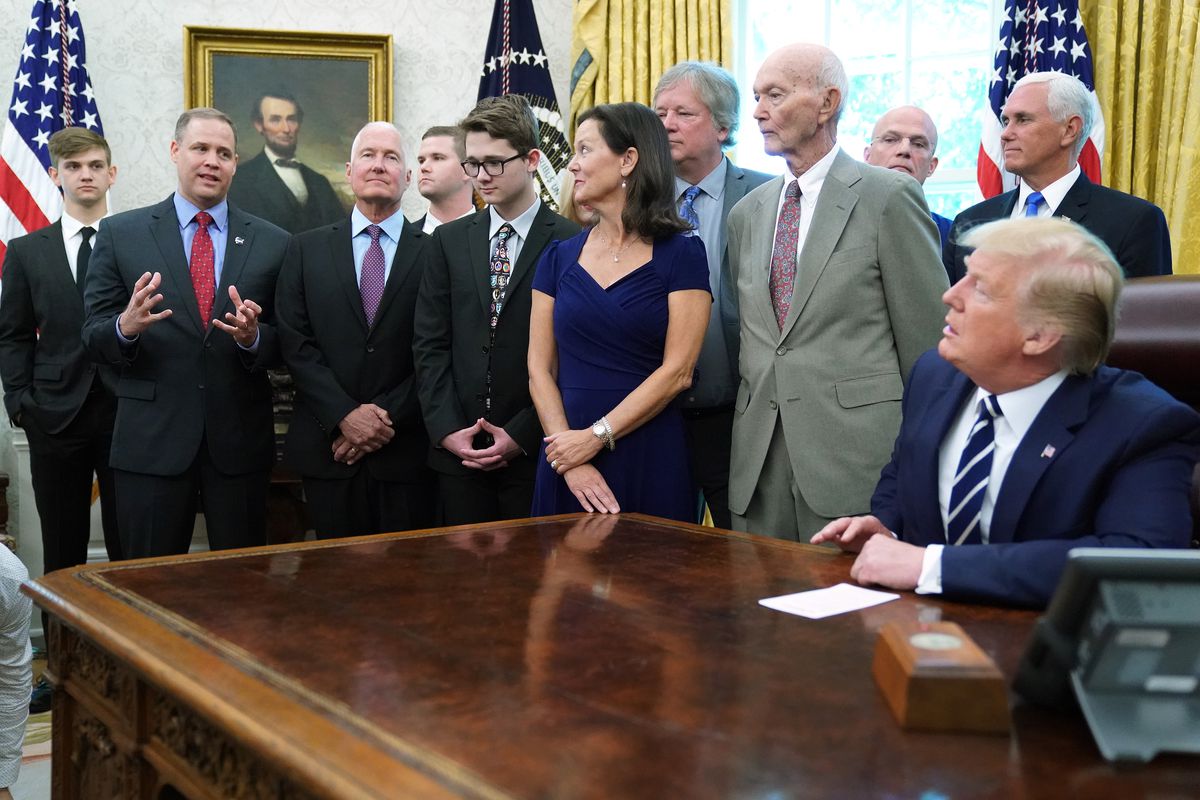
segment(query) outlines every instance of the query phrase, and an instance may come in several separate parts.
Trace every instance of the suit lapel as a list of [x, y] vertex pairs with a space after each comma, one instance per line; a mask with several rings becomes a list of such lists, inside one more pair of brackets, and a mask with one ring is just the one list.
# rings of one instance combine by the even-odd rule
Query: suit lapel
[[491, 294], [489, 265], [490, 259], [490, 239], [489, 235], [490, 210], [486, 208], [475, 216], [467, 235], [468, 255], [468, 265], [477, 287], [485, 320], [490, 310]]
[[362, 298], [358, 283], [357, 271], [354, 261], [351, 224], [348, 218], [334, 225], [327, 236], [327, 243], [329, 247], [334, 279], [341, 288], [356, 320], [363, 331], [367, 332], [367, 324], [362, 304]]
[[1082, 172], [1065, 195], [1063, 200], [1055, 211], [1054, 216], [1061, 217], [1083, 225], [1086, 218], [1088, 202], [1092, 193], [1092, 184]]
[[[522, 245], [520, 255], [514, 266], [505, 295], [511, 295], [526, 277], [550, 240], [555, 226], [555, 214], [543, 203], [540, 207], [529, 230], [528, 235]], [[501, 310], [501, 316], [509, 305], [506, 301]], [[490, 279], [489, 281], [489, 301], [490, 299]]]
[[1073, 431], [1085, 420], [1090, 399], [1090, 381], [1078, 376], [1069, 376], [1046, 403], [1015, 451], [997, 496], [989, 533], [989, 543], [1013, 542], [1017, 525], [1032, 493], [1046, 470], [1075, 437]]
[[925, 446], [916, 453], [914, 468], [919, 479], [914, 496], [921, 498], [931, 498], [933, 502], [921, 502], [917, 504], [921, 515], [914, 528], [924, 542], [941, 543], [945, 542], [945, 529], [938, 500], [940, 468], [939, 457], [943, 441], [967, 399], [976, 387], [964, 374], [947, 365], [945, 380], [937, 387], [928, 387], [935, 397], [922, 415], [913, 440]]
[[851, 188], [861, 179], [858, 170], [844, 153], [839, 152], [823, 182], [807, 235], [799, 256], [793, 298], [780, 338], [786, 338], [802, 312], [828, 262], [830, 256], [841, 236], [858, 198], [857, 193]]
[[767, 184], [770, 188], [760, 195], [752, 216], [751, 229], [749, 233], [751, 260], [740, 268], [751, 271], [751, 287], [752, 301], [768, 331], [779, 330], [771, 300], [770, 284], [771, 260], [775, 227], [778, 215], [778, 204], [784, 178], [780, 177], [772, 180]]
[[43, 272], [44, 279], [54, 285], [58, 291], [66, 292], [68, 288], [78, 294], [78, 285], [69, 263], [63, 239], [61, 219], [48, 227], [43, 229], [39, 233], [42, 240], [42, 248], [45, 254]]
[[726, 158], [727, 165], [724, 188], [722, 215], [721, 219], [724, 220], [728, 218], [729, 213], [734, 205], [745, 196], [747, 187], [744, 172]]
[[252, 245], [253, 235], [253, 226], [247, 216], [232, 206], [227, 206], [228, 212], [225, 250], [220, 284], [217, 288], [214, 300], [213, 316], [217, 319], [224, 319], [224, 313], [233, 311], [233, 303], [229, 296], [229, 286], [237, 286]]
[[[165, 268], [163, 278], [164, 283], [170, 282], [175, 295], [180, 298], [185, 312], [192, 321], [198, 334], [203, 335], [204, 331], [188, 265], [185, 257], [181, 232], [172, 196], [151, 210], [152, 219], [150, 233], [158, 248]], [[179, 313], [180, 309], [173, 309], [174, 313]]]
[[382, 297], [375, 318], [376, 327], [383, 317], [389, 305], [393, 300], [413, 269], [416, 259], [416, 254], [421, 248], [421, 239], [426, 235], [410, 224], [406, 222], [402, 229]]

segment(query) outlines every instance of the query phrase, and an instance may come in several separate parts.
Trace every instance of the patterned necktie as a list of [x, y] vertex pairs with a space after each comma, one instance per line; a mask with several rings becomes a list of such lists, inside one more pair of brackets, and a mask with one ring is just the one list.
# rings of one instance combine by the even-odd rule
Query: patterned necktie
[[380, 237], [383, 231], [379, 225], [367, 225], [366, 229], [372, 241], [365, 254], [362, 264], [360, 280], [360, 293], [368, 328], [372, 325], [381, 300], [384, 288], [385, 268], [384, 254], [380, 242]]
[[194, 217], [198, 227], [196, 234], [193, 238], [189, 264], [192, 281], [203, 329], [208, 330], [214, 304], [215, 288], [215, 256], [213, 243], [208, 228], [214, 219], [208, 212], [200, 211]]
[[1044, 201], [1043, 195], [1039, 192], [1033, 192], [1027, 197], [1024, 216], [1027, 217], [1038, 217], [1039, 207]]
[[695, 201], [701, 191], [700, 186], [691, 186], [685, 191], [679, 212], [682, 219], [690, 225], [695, 233], [692, 235], [698, 235], [698, 231], [700, 226], [698, 215], [695, 208]]
[[499, 317], [501, 313], [508, 283], [511, 275], [511, 264], [508, 252], [507, 241], [516, 232], [510, 224], [506, 223], [501, 226], [496, 235], [497, 244], [489, 264], [491, 295], [489, 327], [494, 331], [497, 326]]
[[800, 192], [797, 181], [794, 180], [788, 184], [782, 206], [779, 213], [772, 256], [769, 289], [778, 325], [781, 331], [789, 312], [794, 289], [798, 248], [798, 238], [801, 213]]
[[980, 528], [980, 518], [983, 501], [991, 471], [995, 444], [994, 433], [994, 419], [1002, 415], [995, 395], [989, 395], [979, 402], [978, 414], [963, 450], [951, 490], [947, 528], [947, 542], [952, 545], [971, 544], [982, 544]]
[[92, 248], [90, 242], [96, 230], [89, 226], [85, 226], [80, 229], [80, 234], [82, 238], [82, 243], [77, 253], [77, 285], [81, 295], [83, 292]]

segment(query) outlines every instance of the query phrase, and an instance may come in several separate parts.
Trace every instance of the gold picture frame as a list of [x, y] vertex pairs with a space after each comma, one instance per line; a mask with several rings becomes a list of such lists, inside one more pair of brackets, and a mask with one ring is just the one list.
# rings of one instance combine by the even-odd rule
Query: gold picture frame
[[296, 98], [304, 114], [296, 140], [296, 159], [327, 177], [348, 208], [350, 197], [343, 177], [351, 141], [359, 129], [369, 121], [393, 119], [392, 35], [264, 30], [184, 26], [184, 99], [186, 107], [213, 106], [231, 116], [237, 129], [239, 162], [243, 163], [262, 152], [264, 139], [254, 125], [253, 106], [261, 94], [285, 92]]

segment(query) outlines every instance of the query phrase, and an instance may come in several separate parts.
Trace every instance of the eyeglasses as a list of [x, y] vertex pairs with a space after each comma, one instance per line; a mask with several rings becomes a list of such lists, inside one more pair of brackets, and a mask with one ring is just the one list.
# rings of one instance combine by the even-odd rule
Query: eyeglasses
[[919, 136], [915, 137], [904, 137], [894, 134], [886, 134], [873, 140], [888, 147], [893, 147], [897, 146], [906, 139], [910, 142], [910, 147], [914, 150], [926, 152], [932, 150], [929, 140]]
[[502, 175], [504, 171], [505, 165], [515, 160], [523, 158], [527, 154], [518, 154], [506, 159], [500, 160], [488, 160], [480, 162], [473, 160], [467, 160], [460, 162], [465, 173], [470, 177], [478, 177], [481, 167], [486, 174], [490, 176], [495, 177]]

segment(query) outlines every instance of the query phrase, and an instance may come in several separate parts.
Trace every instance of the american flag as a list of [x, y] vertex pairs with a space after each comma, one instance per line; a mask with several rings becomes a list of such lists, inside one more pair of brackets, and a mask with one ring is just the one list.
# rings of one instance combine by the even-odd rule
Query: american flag
[[566, 135], [565, 120], [560, 112], [550, 74], [548, 60], [542, 45], [532, 0], [495, 0], [493, 18], [479, 84], [478, 99], [514, 93], [524, 96], [531, 106], [539, 122], [541, 158], [536, 176], [541, 200], [558, 212], [561, 177], [572, 155]]
[[[1076, 76], [1095, 95], [1092, 58], [1077, 0], [1007, 0], [1004, 19], [1001, 26], [989, 91], [989, 107], [984, 110], [983, 127], [977, 165], [977, 180], [984, 197], [992, 197], [1014, 187], [1016, 178], [1002, 169], [1001, 129], [1000, 112], [1016, 80], [1031, 72], [1057, 71]], [[1097, 105], [1097, 118], [1079, 159], [1082, 170], [1093, 182], [1100, 183], [1100, 157], [1104, 144], [1104, 124]]]
[[8, 241], [49, 224], [61, 215], [61, 196], [47, 174], [50, 162], [47, 144], [51, 134], [65, 127], [79, 126], [103, 133], [91, 83], [85, 65], [85, 43], [75, 0], [36, 0], [27, 26], [25, 43], [21, 53], [0, 147], [0, 256], [2, 260]]

